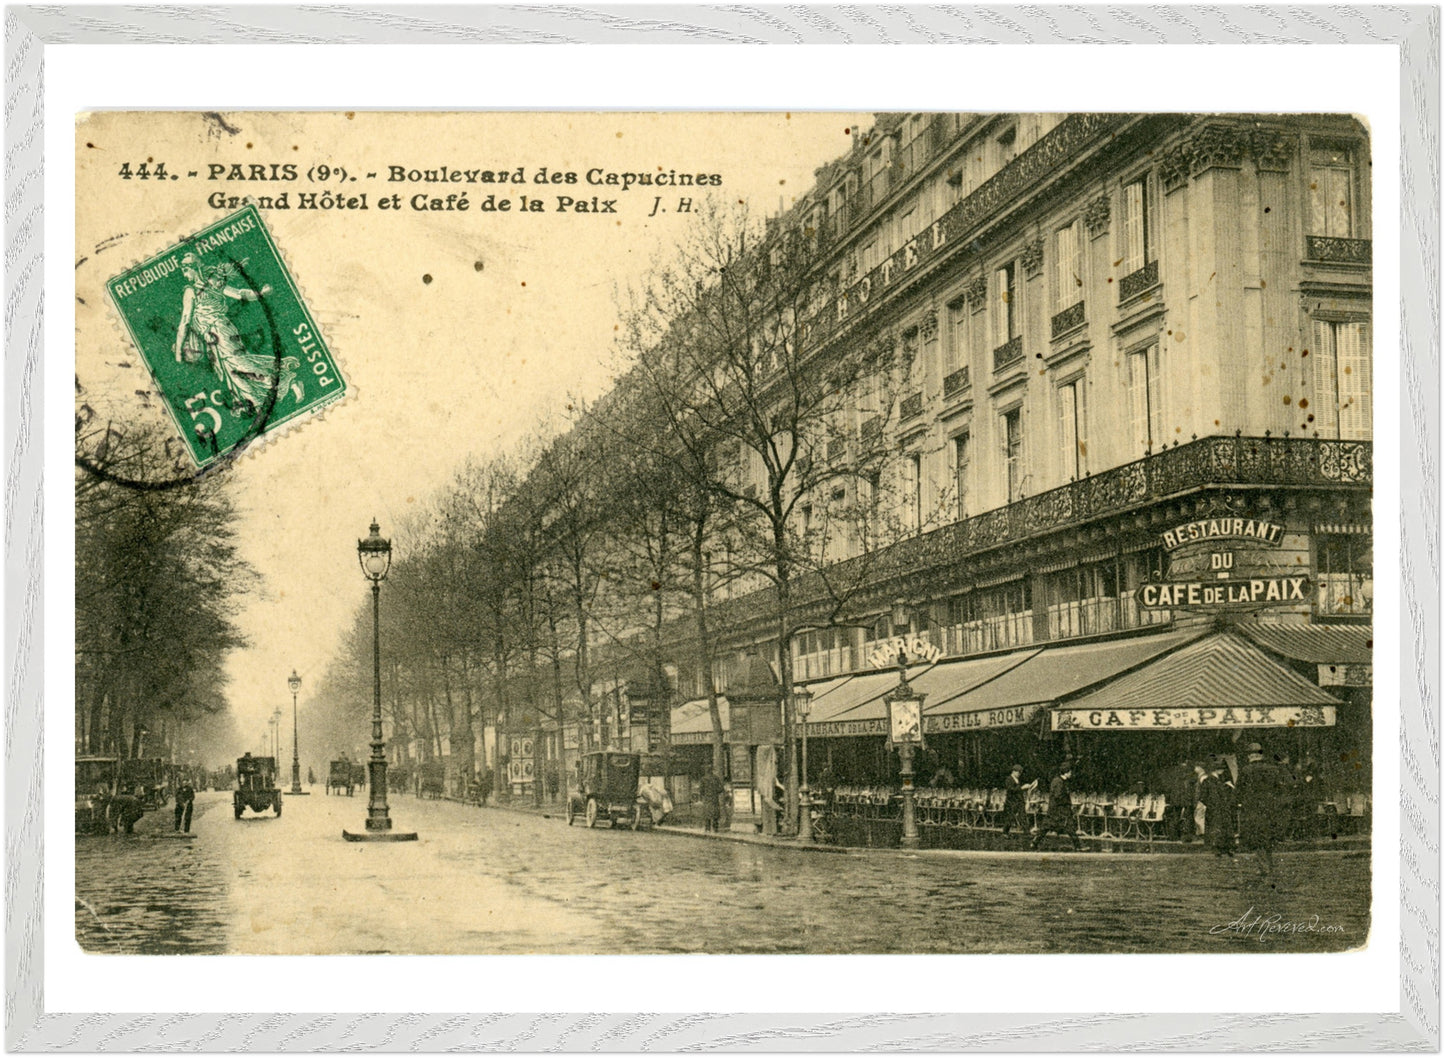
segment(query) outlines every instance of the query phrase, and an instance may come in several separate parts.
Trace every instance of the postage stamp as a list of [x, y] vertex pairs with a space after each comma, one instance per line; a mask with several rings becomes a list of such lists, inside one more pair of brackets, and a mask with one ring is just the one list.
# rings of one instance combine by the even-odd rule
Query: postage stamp
[[256, 207], [249, 205], [106, 282], [107, 290], [196, 466], [203, 469], [277, 427], [333, 403], [345, 395], [346, 383]]

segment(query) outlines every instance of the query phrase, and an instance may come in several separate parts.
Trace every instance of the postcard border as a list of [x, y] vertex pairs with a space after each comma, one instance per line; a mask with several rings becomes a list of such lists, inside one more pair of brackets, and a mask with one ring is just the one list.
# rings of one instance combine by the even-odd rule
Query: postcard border
[[[6, 1047], [18, 1051], [179, 1050], [723, 1050], [1287, 1050], [1428, 1051], [1440, 1049], [1439, 664], [1439, 334], [1439, 173], [1440, 13], [1429, 7], [1230, 8], [1211, 7], [969, 8], [965, 19], [946, 7], [694, 7], [678, 6], [321, 8], [317, 7], [12, 7], [6, 11], [6, 316], [5, 353], [6, 539]], [[283, 28], [318, 44], [455, 43], [460, 38], [479, 43], [564, 43], [931, 44], [1389, 44], [1398, 47], [1401, 112], [1401, 265], [1403, 386], [1411, 423], [1402, 447], [1402, 615], [1412, 634], [1402, 645], [1402, 730], [1400, 1007], [1389, 1014], [978, 1014], [536, 1013], [365, 1015], [330, 1014], [59, 1014], [46, 1012], [43, 984], [42, 868], [43, 546], [42, 518], [43, 62], [47, 44], [255, 43]]]

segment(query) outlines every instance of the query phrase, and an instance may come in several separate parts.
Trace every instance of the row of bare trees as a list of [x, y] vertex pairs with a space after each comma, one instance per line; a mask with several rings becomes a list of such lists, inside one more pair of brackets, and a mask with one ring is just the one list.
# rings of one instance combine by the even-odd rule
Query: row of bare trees
[[173, 462], [158, 431], [139, 428], [121, 432], [109, 425], [103, 433], [79, 438], [82, 447], [96, 456], [76, 468], [76, 741], [79, 752], [128, 757], [175, 754], [178, 760], [232, 751], [236, 733], [225, 707], [225, 657], [245, 643], [232, 618], [236, 599], [259, 586], [255, 573], [236, 552], [234, 508], [221, 478], [146, 485], [161, 480]]
[[[664, 725], [676, 675], [709, 699], [715, 769], [723, 772], [723, 725], [713, 673], [720, 654], [750, 641], [774, 657], [781, 687], [793, 687], [791, 643], [798, 631], [859, 623], [858, 597], [869, 578], [868, 556], [901, 532], [918, 530], [900, 516], [900, 454], [886, 442], [896, 391], [909, 366], [878, 332], [860, 328], [844, 354], [809, 341], [824, 279], [806, 238], [788, 238], [741, 217], [709, 214], [669, 265], [622, 298], [619, 382], [604, 398], [576, 409], [565, 430], [531, 440], [517, 452], [468, 464], [416, 523], [398, 530], [396, 562], [383, 597], [384, 697], [397, 737], [472, 767], [478, 734], [489, 726], [516, 733], [590, 722], [614, 706], [622, 682], [659, 704], [653, 721]], [[346, 746], [364, 729], [367, 696], [356, 684], [370, 667], [365, 613], [358, 611], [357, 626], [313, 705]], [[791, 692], [783, 698], [790, 819], [796, 816], [797, 784]]]

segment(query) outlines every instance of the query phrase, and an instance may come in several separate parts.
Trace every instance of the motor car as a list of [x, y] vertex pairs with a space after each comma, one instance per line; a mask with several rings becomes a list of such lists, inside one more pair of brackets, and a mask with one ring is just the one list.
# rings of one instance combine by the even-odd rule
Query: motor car
[[150, 811], [165, 805], [170, 797], [166, 774], [166, 763], [160, 758], [139, 758], [120, 761], [120, 787], [138, 798], [143, 809]]
[[278, 818], [282, 813], [282, 794], [276, 783], [277, 771], [276, 760], [272, 757], [254, 757], [248, 753], [236, 761], [237, 787], [233, 794], [234, 817], [239, 820], [247, 807], [258, 814], [272, 808]]
[[588, 827], [594, 827], [605, 818], [613, 828], [623, 824], [635, 829], [651, 826], [653, 819], [648, 798], [639, 795], [640, 754], [610, 751], [585, 753], [578, 762], [577, 788], [569, 791], [566, 816], [569, 827], [578, 818], [583, 819]]

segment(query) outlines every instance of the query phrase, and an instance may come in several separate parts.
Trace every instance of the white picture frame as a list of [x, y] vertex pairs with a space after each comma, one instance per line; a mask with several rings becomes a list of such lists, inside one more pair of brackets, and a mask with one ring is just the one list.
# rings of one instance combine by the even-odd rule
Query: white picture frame
[[[1071, 1050], [1094, 1049], [1429, 1051], [1440, 1048], [1439, 431], [1439, 10], [1426, 7], [836, 7], [540, 6], [502, 7], [11, 7], [6, 12], [6, 573], [6, 1047], [14, 1051], [445, 1049], [516, 1050]], [[43, 928], [42, 721], [45, 699], [44, 584], [42, 358], [42, 312], [68, 312], [66, 305], [44, 301], [42, 220], [71, 206], [44, 198], [44, 123], [72, 116], [46, 113], [43, 73], [48, 48], [60, 45], [291, 43], [348, 45], [506, 43], [782, 45], [1131, 44], [1212, 43], [1260, 47], [1382, 45], [1399, 49], [1402, 383], [1408, 419], [1401, 448], [1402, 632], [1396, 654], [1401, 670], [1401, 888], [1380, 895], [1399, 904], [1399, 1006], [1391, 1012], [1269, 1013], [938, 1013], [878, 1010], [853, 1013], [415, 1012], [400, 1014], [250, 1013], [136, 1014], [94, 1011], [60, 1013], [47, 1009], [43, 970], [50, 939]], [[848, 104], [867, 106], [866, 93], [850, 91]], [[568, 1004], [585, 1011], [586, 997], [575, 994]]]

